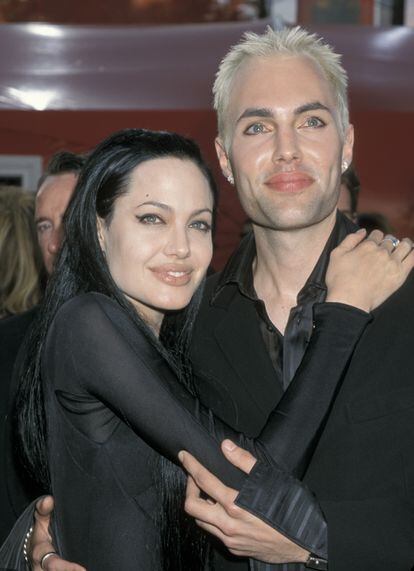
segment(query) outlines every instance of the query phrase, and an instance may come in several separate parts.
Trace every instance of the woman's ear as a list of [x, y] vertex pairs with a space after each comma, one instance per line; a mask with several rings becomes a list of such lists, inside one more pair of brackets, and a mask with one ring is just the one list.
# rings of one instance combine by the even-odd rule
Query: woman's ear
[[105, 222], [102, 218], [98, 217], [97, 218], [97, 232], [98, 240], [102, 251], [105, 255]]

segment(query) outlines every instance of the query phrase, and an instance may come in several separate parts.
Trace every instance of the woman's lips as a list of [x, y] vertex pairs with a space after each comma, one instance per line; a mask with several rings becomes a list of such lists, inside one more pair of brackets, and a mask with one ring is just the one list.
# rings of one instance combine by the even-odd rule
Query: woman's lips
[[160, 281], [169, 285], [176, 286], [183, 286], [188, 284], [191, 280], [192, 268], [188, 267], [183, 267], [175, 265], [167, 265], [150, 268], [155, 277]]
[[274, 175], [265, 181], [265, 185], [274, 190], [280, 192], [296, 192], [310, 186], [315, 180], [308, 174], [300, 172], [283, 172]]

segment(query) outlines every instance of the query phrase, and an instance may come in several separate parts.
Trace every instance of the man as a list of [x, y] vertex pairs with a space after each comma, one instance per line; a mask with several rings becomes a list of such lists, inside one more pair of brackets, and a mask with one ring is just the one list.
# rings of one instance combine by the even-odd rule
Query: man
[[[7, 404], [11, 390], [12, 373], [18, 352], [25, 334], [37, 313], [37, 307], [20, 315], [0, 321], [0, 380], [2, 408], [0, 412], [1, 428], [3, 434], [0, 461], [1, 484], [0, 491], [0, 544], [2, 543], [20, 513], [29, 500], [37, 495], [38, 491], [31, 482], [24, 480], [21, 476], [23, 471], [15, 466], [9, 442], [6, 438], [6, 432], [10, 427], [6, 428]], [[79, 174], [84, 162], [84, 157], [64, 151], [54, 154], [38, 184], [35, 207], [35, 219], [39, 243], [46, 272], [48, 276], [52, 273], [54, 262], [63, 238], [62, 219], [74, 190]]]
[[[231, 425], [251, 436], [259, 434], [268, 415], [286, 389], [302, 357], [312, 326], [312, 304], [325, 298], [324, 276], [330, 252], [354, 226], [336, 213], [341, 175], [352, 161], [353, 130], [348, 121], [346, 75], [335, 53], [315, 38], [298, 29], [259, 35], [250, 34], [227, 54], [222, 63], [214, 87], [219, 130], [216, 146], [223, 174], [235, 183], [244, 211], [252, 221], [254, 234], [245, 240], [219, 276], [210, 279], [195, 330], [192, 357], [201, 398]], [[402, 289], [378, 310], [356, 351], [304, 479], [320, 503], [327, 522], [329, 571], [397, 571], [411, 568], [414, 562], [413, 434], [414, 363], [407, 345], [414, 327], [413, 274]], [[183, 462], [195, 479], [217, 502], [214, 506], [198, 497], [197, 487], [190, 481], [186, 509], [205, 529], [215, 534], [238, 555], [253, 544], [255, 524], [261, 534], [260, 524], [245, 512], [234, 510], [235, 492], [226, 488], [186, 454]], [[248, 472], [254, 461], [237, 449], [225, 453]], [[260, 551], [257, 558], [277, 562]], [[263, 501], [271, 503], [272, 498], [264, 495]], [[290, 565], [275, 568], [295, 569]]]
[[360, 182], [354, 167], [351, 165], [341, 176], [340, 194], [337, 207], [339, 211], [346, 215], [349, 219], [356, 223], [357, 219], [358, 202], [360, 187]]
[[[253, 224], [254, 235], [247, 236], [222, 273], [209, 280], [194, 334], [192, 356], [201, 399], [232, 426], [250, 435], [259, 434], [269, 414], [283, 394], [300, 363], [312, 329], [312, 306], [327, 295], [324, 278], [330, 252], [354, 226], [336, 213], [341, 173], [346, 170], [352, 159], [353, 130], [348, 121], [345, 73], [331, 49], [300, 29], [256, 35], [250, 34], [225, 57], [215, 83], [215, 105], [218, 113], [219, 133], [216, 145], [223, 174], [236, 184], [242, 205]], [[413, 287], [413, 279], [380, 309], [357, 350], [305, 476], [306, 483], [317, 496], [326, 518], [329, 539], [327, 564], [233, 503], [241, 499], [184, 453], [183, 464], [191, 472], [186, 509], [202, 526], [225, 543], [235, 554], [254, 554], [255, 559], [275, 563], [302, 561], [298, 565], [283, 564], [277, 569], [327, 568], [336, 571], [396, 571], [410, 568], [414, 560], [414, 538], [409, 490], [414, 471], [412, 461], [412, 367], [402, 350], [414, 322], [414, 308], [408, 303]], [[248, 473], [255, 460], [239, 449], [223, 448], [226, 456]], [[270, 511], [278, 490], [276, 486], [257, 498], [258, 512]], [[214, 569], [247, 569], [247, 562], [216, 561]], [[216, 501], [206, 501], [198, 496], [197, 483]], [[390, 236], [384, 243], [384, 254], [394, 246]], [[300, 522], [305, 530], [310, 522], [305, 516]], [[307, 426], [297, 426], [298, 439]], [[58, 557], [49, 560], [58, 570]], [[398, 378], [393, 367], [399, 362]], [[383, 333], [392, 327], [392, 337]]]
[[51, 275], [54, 263], [63, 238], [63, 217], [75, 188], [79, 174], [84, 162], [84, 157], [66, 151], [55, 153], [51, 159], [44, 173], [39, 181], [36, 199], [35, 219], [39, 243], [42, 253], [44, 264], [48, 274]]

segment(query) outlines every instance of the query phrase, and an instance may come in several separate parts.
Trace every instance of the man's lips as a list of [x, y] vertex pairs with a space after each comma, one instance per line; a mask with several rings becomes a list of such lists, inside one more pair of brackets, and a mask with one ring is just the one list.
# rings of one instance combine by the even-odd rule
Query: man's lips
[[165, 265], [159, 266], [151, 268], [151, 271], [157, 279], [166, 284], [176, 286], [180, 286], [187, 285], [190, 281], [193, 268], [189, 266], [182, 266], [174, 264], [169, 264]]
[[282, 172], [271, 176], [265, 181], [265, 185], [274, 190], [281, 192], [294, 192], [299, 191], [311, 185], [314, 181], [313, 177], [303, 172]]

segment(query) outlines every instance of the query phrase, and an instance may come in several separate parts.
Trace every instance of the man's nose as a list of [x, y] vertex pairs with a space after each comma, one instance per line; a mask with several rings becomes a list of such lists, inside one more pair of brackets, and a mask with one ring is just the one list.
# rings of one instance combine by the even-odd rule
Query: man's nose
[[52, 254], [57, 254], [59, 251], [62, 243], [63, 237], [63, 230], [62, 226], [57, 227], [53, 230], [48, 243], [48, 251]]
[[291, 126], [286, 126], [278, 128], [274, 135], [274, 143], [273, 160], [277, 162], [284, 161], [289, 162], [301, 159], [301, 153], [298, 134], [295, 128]]

